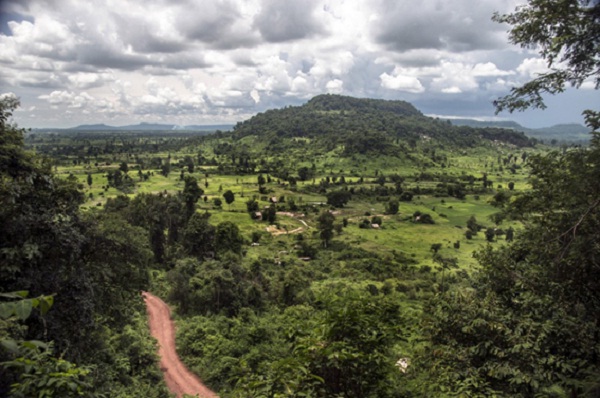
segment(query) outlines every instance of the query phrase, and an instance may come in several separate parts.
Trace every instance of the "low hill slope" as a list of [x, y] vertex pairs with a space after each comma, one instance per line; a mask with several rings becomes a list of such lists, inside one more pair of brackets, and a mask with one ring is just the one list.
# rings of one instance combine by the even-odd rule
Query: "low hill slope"
[[414, 147], [418, 141], [434, 141], [440, 144], [456, 147], [474, 147], [491, 141], [509, 144], [519, 147], [533, 146], [534, 142], [522, 133], [510, 129], [494, 128], [476, 128], [464, 126], [454, 126], [450, 123], [425, 116], [410, 103], [403, 101], [393, 101], [355, 98], [337, 95], [319, 95], [301, 106], [266, 111], [236, 125], [234, 129], [234, 136], [239, 139], [248, 136], [257, 136], [270, 144], [266, 147], [277, 147], [279, 142], [286, 138], [314, 140], [322, 148], [330, 150], [340, 146], [344, 147], [343, 155], [374, 153], [388, 155], [400, 154], [407, 151], [407, 147]]

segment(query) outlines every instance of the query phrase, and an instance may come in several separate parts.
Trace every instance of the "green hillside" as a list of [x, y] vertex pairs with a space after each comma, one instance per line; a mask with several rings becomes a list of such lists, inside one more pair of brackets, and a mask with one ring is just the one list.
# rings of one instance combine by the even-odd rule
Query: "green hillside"
[[474, 128], [463, 126], [453, 126], [449, 123], [424, 116], [409, 103], [402, 101], [392, 101], [354, 98], [336, 95], [320, 95], [301, 106], [266, 111], [236, 125], [234, 129], [234, 137], [238, 139], [248, 136], [258, 136], [274, 145], [282, 138], [306, 138], [316, 140], [316, 147], [331, 149], [339, 145], [345, 146], [344, 155], [356, 153], [400, 154], [406, 152], [405, 145], [432, 139], [441, 144], [457, 147], [473, 147], [493, 141], [497, 141], [521, 147], [533, 146], [533, 142], [522, 133], [510, 129], [490, 128]]

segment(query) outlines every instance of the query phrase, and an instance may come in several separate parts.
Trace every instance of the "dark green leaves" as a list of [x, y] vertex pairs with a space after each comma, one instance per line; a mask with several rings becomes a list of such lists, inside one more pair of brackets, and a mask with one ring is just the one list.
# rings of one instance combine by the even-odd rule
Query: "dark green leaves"
[[51, 307], [54, 301], [54, 296], [40, 296], [36, 298], [27, 299], [28, 291], [16, 291], [18, 292], [4, 293], [0, 293], [0, 297], [8, 299], [16, 299], [16, 301], [0, 302], [0, 318], [7, 319], [14, 316], [23, 321], [29, 317], [33, 309], [39, 307], [41, 315], [45, 315]]

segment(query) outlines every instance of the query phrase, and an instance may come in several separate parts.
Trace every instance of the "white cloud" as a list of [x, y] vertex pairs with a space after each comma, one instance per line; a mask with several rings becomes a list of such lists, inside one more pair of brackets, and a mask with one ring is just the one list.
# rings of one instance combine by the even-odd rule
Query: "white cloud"
[[338, 79], [334, 79], [327, 82], [326, 87], [328, 93], [337, 94], [341, 94], [343, 91], [343, 81], [342, 81]]
[[[498, 2], [494, 0], [444, 2], [437, 0], [424, 0], [417, 5], [407, 0], [311, 0], [291, 2], [272, 0], [148, 0], [142, 3], [136, 0], [58, 1], [6, 0], [9, 9], [23, 16], [7, 23], [12, 34], [0, 34], [0, 86], [22, 95], [24, 106], [35, 107], [36, 119], [30, 119], [21, 111], [25, 125], [43, 125], [45, 119], [57, 124], [99, 123], [117, 119], [130, 123], [154, 118], [180, 124], [201, 122], [235, 122], [265, 109], [300, 103], [315, 95], [327, 92], [364, 97], [408, 99], [417, 105], [453, 108], [466, 105], [490, 113], [490, 100], [546, 70], [544, 62], [529, 52], [507, 44], [506, 27], [490, 21], [493, 11], [508, 12], [521, 0]], [[583, 89], [593, 88], [586, 82]]]
[[408, 92], [413, 93], [421, 93], [425, 90], [418, 78], [412, 76], [398, 75], [393, 76], [386, 73], [380, 75], [381, 82], [381, 86], [389, 89]]
[[540, 58], [527, 58], [522, 61], [520, 65], [516, 68], [517, 72], [528, 79], [537, 77], [541, 74], [548, 72], [549, 70], [544, 60]]

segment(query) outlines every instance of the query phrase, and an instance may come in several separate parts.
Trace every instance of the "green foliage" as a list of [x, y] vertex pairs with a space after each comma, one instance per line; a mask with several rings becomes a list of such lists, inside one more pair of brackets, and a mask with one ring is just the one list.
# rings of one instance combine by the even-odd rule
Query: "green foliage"
[[351, 198], [351, 193], [346, 190], [339, 190], [333, 191], [327, 193], [326, 198], [327, 196], [327, 203], [335, 207], [341, 208], [345, 206]]
[[227, 221], [217, 225], [215, 232], [215, 246], [218, 253], [224, 253], [228, 251], [239, 255], [241, 253], [244, 240], [237, 225], [231, 222]]
[[215, 227], [208, 222], [208, 218], [204, 215], [199, 213], [194, 213], [190, 219], [183, 233], [182, 244], [187, 254], [198, 257], [199, 258], [214, 257], [216, 248], [214, 239], [215, 231]]
[[19, 380], [11, 385], [10, 397], [19, 397], [93, 397], [98, 395], [93, 393], [94, 389], [88, 378], [91, 369], [79, 367], [61, 358], [53, 356], [53, 345], [34, 341], [20, 343], [17, 352], [17, 357], [0, 365], [17, 373]]
[[[145, 230], [128, 224], [134, 220], [145, 226], [153, 215], [149, 206], [142, 211], [130, 207], [143, 201], [118, 198], [106, 210], [82, 215], [78, 209], [84, 199], [74, 176], [64, 180], [54, 175], [47, 161], [23, 150], [22, 131], [6, 122], [18, 101], [5, 97], [0, 102], [0, 277], [1, 281], [0, 294], [9, 301], [0, 304], [1, 318], [15, 316], [21, 319], [28, 317], [26, 327], [17, 327], [13, 317], [0, 323], [1, 339], [14, 342], [3, 345], [10, 350], [0, 353], [4, 366], [11, 369], [1, 371], [0, 391], [12, 388], [12, 396], [94, 396], [91, 392], [116, 396], [125, 382], [109, 371], [116, 356], [128, 359], [133, 352], [123, 353], [122, 349], [107, 349], [107, 335], [132, 323], [141, 306], [139, 291], [148, 287], [148, 269], [153, 265]], [[148, 372], [131, 373], [140, 388], [155, 387], [159, 379], [150, 377]], [[144, 367], [157, 370], [153, 358]], [[33, 298], [25, 298], [25, 289]], [[57, 304], [47, 313], [54, 300]], [[163, 388], [153, 390], [165, 393]], [[114, 217], [124, 213], [127, 217]]]
[[541, 394], [553, 390], [574, 396], [596, 396], [600, 371], [600, 354], [598, 344], [600, 309], [597, 232], [600, 227], [600, 186], [588, 182], [598, 180], [600, 169], [600, 147], [594, 139], [591, 148], [531, 158], [533, 190], [517, 197], [504, 212], [511, 217], [527, 221], [527, 226], [509, 246], [494, 250], [489, 248], [478, 255], [483, 270], [473, 282], [473, 291], [463, 287], [442, 296], [426, 311], [426, 328], [431, 346], [423, 357], [422, 367], [434, 378], [427, 383], [441, 391], [474, 396], [500, 396], [523, 397]]
[[185, 176], [184, 181], [184, 188], [182, 192], [186, 208], [186, 218], [189, 218], [195, 211], [195, 206], [198, 201], [204, 192], [199, 186], [197, 181], [195, 177], [189, 176]]
[[177, 262], [175, 268], [169, 272], [168, 277], [172, 285], [169, 295], [169, 299], [176, 303], [182, 314], [217, 314], [221, 312], [230, 316], [236, 314], [243, 306], [247, 305], [250, 283], [247, 278], [246, 271], [241, 267], [239, 257], [229, 254], [223, 256], [221, 260], [208, 260], [201, 262], [192, 258], [185, 258]]
[[[239, 381], [232, 395], [236, 397], [254, 396], [357, 397], [382, 397], [393, 396], [398, 387], [395, 381], [398, 372], [394, 365], [396, 360], [392, 347], [403, 338], [404, 319], [396, 301], [385, 296], [373, 296], [365, 291], [339, 289], [319, 296], [317, 308], [301, 306], [289, 307], [284, 316], [289, 342], [289, 351], [270, 364], [262, 375], [246, 373]], [[307, 321], [308, 312], [312, 315]]]
[[45, 315], [52, 306], [54, 302], [54, 296], [45, 296], [43, 295], [36, 298], [27, 298], [29, 291], [17, 291], [19, 292], [0, 293], [0, 297], [4, 299], [15, 300], [17, 301], [8, 301], [0, 302], [0, 319], [8, 319], [13, 316], [22, 321], [26, 320], [30, 316], [33, 309], [39, 307], [41, 316]]
[[276, 219], [276, 208], [274, 204], [271, 204], [270, 206], [265, 209], [261, 212], [262, 218], [262, 220], [267, 222], [271, 225], [275, 223]]
[[398, 213], [399, 209], [399, 201], [396, 199], [391, 199], [386, 205], [386, 214], [394, 215]]
[[227, 190], [223, 195], [223, 197], [228, 205], [231, 206], [235, 199], [235, 195], [234, 194], [231, 190]]
[[323, 243], [324, 248], [325, 246], [326, 248], [333, 237], [333, 235], [335, 216], [331, 212], [327, 211], [323, 211], [319, 216], [318, 220], [318, 225], [319, 235]]

